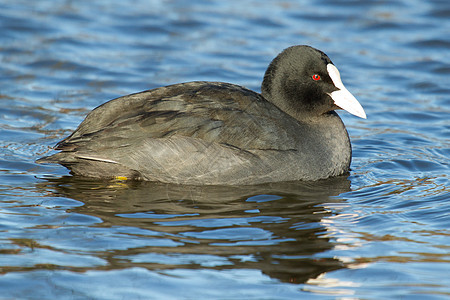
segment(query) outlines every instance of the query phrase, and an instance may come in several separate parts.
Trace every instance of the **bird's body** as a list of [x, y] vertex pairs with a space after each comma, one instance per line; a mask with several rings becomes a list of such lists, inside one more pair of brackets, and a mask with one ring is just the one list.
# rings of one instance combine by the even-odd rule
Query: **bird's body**
[[[39, 162], [59, 163], [67, 167], [75, 174], [100, 178], [124, 178], [184, 184], [257, 184], [276, 181], [315, 180], [343, 174], [349, 170], [351, 158], [351, 146], [345, 126], [333, 109], [336, 105], [327, 103], [319, 105], [319, 113], [315, 113], [316, 105], [299, 111], [288, 106], [280, 105], [276, 90], [268, 88], [276, 78], [269, 74], [270, 66], [263, 83], [262, 95], [237, 85], [217, 82], [191, 82], [172, 85], [121, 97], [108, 102], [91, 111], [74, 133], [59, 143], [55, 149], [62, 151], [51, 156], [43, 158]], [[328, 105], [331, 109], [321, 109]], [[314, 70], [315, 74], [324, 71]]]

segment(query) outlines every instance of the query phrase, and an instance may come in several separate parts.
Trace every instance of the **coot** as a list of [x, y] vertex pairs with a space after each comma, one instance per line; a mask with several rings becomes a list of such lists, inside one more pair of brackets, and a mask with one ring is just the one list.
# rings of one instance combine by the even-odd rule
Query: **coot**
[[341, 108], [361, 118], [367, 117], [360, 104], [344, 86], [338, 70], [326, 54], [309, 46], [301, 45], [290, 47], [281, 52], [270, 64], [264, 76], [260, 94], [240, 86], [227, 83], [198, 81], [171, 85], [125, 96], [107, 102], [94, 109], [71, 135], [58, 143], [55, 148], [59, 153], [39, 159], [38, 163], [58, 163], [70, 169], [73, 174], [99, 178], [114, 178], [155, 181], [170, 183], [202, 185], [240, 185], [299, 180], [316, 180], [348, 173], [351, 160], [351, 146], [345, 126], [334, 110]]

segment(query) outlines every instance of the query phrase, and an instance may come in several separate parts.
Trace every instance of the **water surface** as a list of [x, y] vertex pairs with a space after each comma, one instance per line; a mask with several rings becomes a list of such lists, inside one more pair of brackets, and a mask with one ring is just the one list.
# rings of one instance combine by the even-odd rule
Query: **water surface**
[[[121, 1], [0, 1], [0, 296], [6, 299], [362, 299], [445, 299], [450, 296], [449, 263], [449, 225], [450, 87], [450, 6], [448, 1], [246, 1]], [[344, 82], [365, 108], [368, 117], [365, 121], [340, 111], [352, 139], [353, 159], [351, 175], [317, 182], [284, 183], [250, 187], [191, 187], [153, 183], [104, 182], [70, 176], [64, 167], [36, 165], [34, 160], [49, 153], [53, 145], [74, 130], [92, 108], [115, 97], [173, 83], [196, 80], [224, 81], [239, 84], [258, 91], [266, 66], [281, 50], [295, 44], [308, 44], [325, 51], [340, 70]]]

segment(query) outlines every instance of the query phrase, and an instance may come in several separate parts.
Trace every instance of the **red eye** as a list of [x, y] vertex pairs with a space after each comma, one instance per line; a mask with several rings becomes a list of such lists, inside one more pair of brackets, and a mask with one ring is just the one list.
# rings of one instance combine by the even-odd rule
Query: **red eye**
[[312, 79], [316, 81], [320, 80], [321, 79], [320, 75], [317, 74], [313, 74], [315, 75], [312, 75]]

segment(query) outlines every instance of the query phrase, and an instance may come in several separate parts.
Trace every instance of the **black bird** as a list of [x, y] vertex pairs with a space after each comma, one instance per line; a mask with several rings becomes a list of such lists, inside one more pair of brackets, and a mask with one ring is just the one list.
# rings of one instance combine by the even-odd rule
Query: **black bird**
[[344, 174], [349, 171], [351, 159], [351, 146], [345, 126], [334, 110], [341, 108], [361, 118], [366, 118], [364, 110], [352, 94], [344, 87], [338, 70], [326, 54], [314, 48], [302, 45], [289, 47], [280, 53], [270, 64], [264, 76], [260, 94], [238, 85], [219, 82], [190, 82], [171, 85], [121, 97], [105, 103], [94, 109], [71, 135], [57, 144], [55, 149], [62, 152], [39, 159], [38, 163], [59, 163], [78, 175], [100, 178], [132, 179], [196, 185], [236, 185], [299, 180], [316, 180]]

